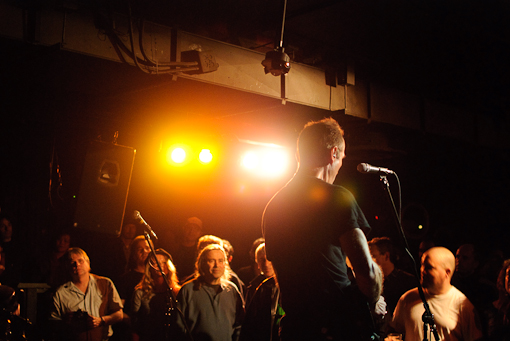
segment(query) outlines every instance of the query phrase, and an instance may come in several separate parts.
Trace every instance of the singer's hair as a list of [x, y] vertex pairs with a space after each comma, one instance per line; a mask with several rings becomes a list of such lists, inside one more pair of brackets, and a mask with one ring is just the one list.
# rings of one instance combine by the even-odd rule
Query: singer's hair
[[228, 264], [228, 261], [224, 247], [218, 244], [209, 244], [202, 249], [197, 258], [195, 266], [195, 278], [199, 279], [198, 283], [202, 283], [205, 276], [205, 271], [203, 270], [205, 263], [205, 257], [209, 252], [214, 250], [218, 250], [222, 252], [224, 257], [225, 271], [222, 277], [222, 280], [229, 280], [231, 276], [230, 273], [230, 268]]
[[300, 133], [297, 141], [298, 159], [300, 164], [313, 167], [319, 167], [327, 164], [327, 160], [331, 149], [336, 146], [340, 148], [344, 145], [344, 132], [336, 120], [330, 117], [331, 118], [325, 118], [319, 121], [311, 121], [306, 124]]
[[[151, 254], [148, 258], [149, 261], [146, 262], [145, 271], [141, 281], [136, 285], [135, 290], [142, 290], [142, 297], [146, 298], [150, 298], [153, 292], [154, 288], [154, 281], [152, 277], [151, 268], [158, 271], [156, 260], [153, 259]], [[156, 255], [162, 255], [165, 259], [164, 263], [168, 268], [169, 272], [166, 276], [169, 282], [170, 287], [176, 292], [180, 288], [176, 270], [175, 266], [172, 261], [172, 258], [168, 252], [162, 249], [155, 250]]]

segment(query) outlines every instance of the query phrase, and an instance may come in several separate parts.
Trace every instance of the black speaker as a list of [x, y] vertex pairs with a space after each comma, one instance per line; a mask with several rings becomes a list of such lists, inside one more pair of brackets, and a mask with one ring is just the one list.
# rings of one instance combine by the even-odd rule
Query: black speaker
[[74, 223], [76, 229], [100, 232], [119, 236], [122, 226], [136, 150], [130, 147], [96, 141], [92, 141], [87, 151], [77, 199]]

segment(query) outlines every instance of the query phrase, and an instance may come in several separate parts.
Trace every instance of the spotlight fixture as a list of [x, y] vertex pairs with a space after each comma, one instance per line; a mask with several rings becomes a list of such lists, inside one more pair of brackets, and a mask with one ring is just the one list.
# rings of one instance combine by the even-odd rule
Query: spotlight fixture
[[270, 73], [274, 76], [278, 76], [286, 74], [289, 72], [291, 66], [290, 63], [290, 59], [288, 55], [284, 51], [284, 47], [279, 47], [272, 51], [267, 52], [265, 58], [261, 63], [264, 67], [265, 74]]

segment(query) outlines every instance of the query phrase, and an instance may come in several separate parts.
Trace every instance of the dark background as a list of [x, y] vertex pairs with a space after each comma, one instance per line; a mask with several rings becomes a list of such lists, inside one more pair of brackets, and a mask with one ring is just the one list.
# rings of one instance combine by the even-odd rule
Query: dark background
[[[308, 120], [331, 116], [338, 120], [346, 132], [347, 156], [336, 182], [354, 193], [373, 228], [371, 236], [397, 235], [391, 209], [377, 175], [364, 175], [356, 172], [356, 164], [365, 162], [392, 169], [399, 175], [403, 206], [422, 207], [426, 213], [418, 219], [427, 223], [423, 231], [408, 230], [408, 238], [414, 253], [420, 240], [428, 236], [453, 250], [463, 242], [473, 241], [481, 244], [487, 252], [499, 248], [508, 256], [509, 224], [509, 151], [507, 146], [486, 147], [479, 145], [474, 132], [472, 141], [463, 141], [349, 116], [342, 111], [332, 112], [290, 103], [284, 105], [278, 100], [184, 79], [171, 80], [169, 76], [149, 76], [130, 66], [21, 41], [0, 38], [2, 53], [0, 57], [1, 139], [0, 208], [13, 215], [16, 234], [35, 251], [57, 228], [71, 227], [88, 143], [98, 137], [110, 143], [118, 130], [118, 144], [137, 149], [126, 211], [139, 210], [157, 233], [163, 236], [171, 234], [187, 217], [198, 216], [204, 221], [204, 231], [230, 240], [236, 249], [234, 269], [248, 262], [247, 253], [252, 241], [260, 236], [260, 219], [265, 204], [287, 179], [264, 183], [244, 176], [237, 171], [234, 158], [225, 157], [215, 172], [184, 174], [161, 167], [159, 147], [166, 137], [184, 129], [219, 142], [233, 156], [239, 146], [238, 137], [282, 144], [293, 148], [298, 132]], [[291, 60], [325, 68], [348, 62], [356, 63], [356, 78], [377, 82], [488, 117], [502, 129], [506, 129], [508, 108], [508, 3], [504, 1], [467, 2], [351, 1], [289, 1], [285, 43]], [[182, 29], [238, 45], [244, 36], [268, 47], [279, 33], [281, 4], [273, 2], [241, 3], [221, 2], [156, 2], [136, 3], [139, 15], [163, 24], [177, 23]], [[364, 148], [367, 136], [382, 136], [385, 143], [381, 148]], [[398, 199], [396, 178], [389, 176], [394, 199]], [[125, 10], [124, 2], [104, 2], [119, 11]], [[97, 248], [108, 248], [100, 240], [111, 238], [97, 234]], [[32, 6], [55, 6], [54, 2], [33, 2]]]

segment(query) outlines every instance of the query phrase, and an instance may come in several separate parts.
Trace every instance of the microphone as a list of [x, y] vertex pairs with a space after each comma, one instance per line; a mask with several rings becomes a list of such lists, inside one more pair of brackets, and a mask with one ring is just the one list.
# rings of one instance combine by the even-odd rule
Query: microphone
[[386, 168], [373, 166], [367, 163], [362, 163], [358, 164], [357, 169], [360, 173], [374, 173], [378, 174], [382, 173], [387, 174], [394, 174], [394, 171], [390, 170]]
[[150, 233], [150, 236], [151, 234], [153, 238], [158, 239], [157, 236], [150, 226], [150, 225], [146, 223], [146, 222], [142, 217], [139, 211], [135, 210], [133, 213], [133, 217], [135, 221], [136, 222], [140, 224], [145, 228], [146, 232]]

